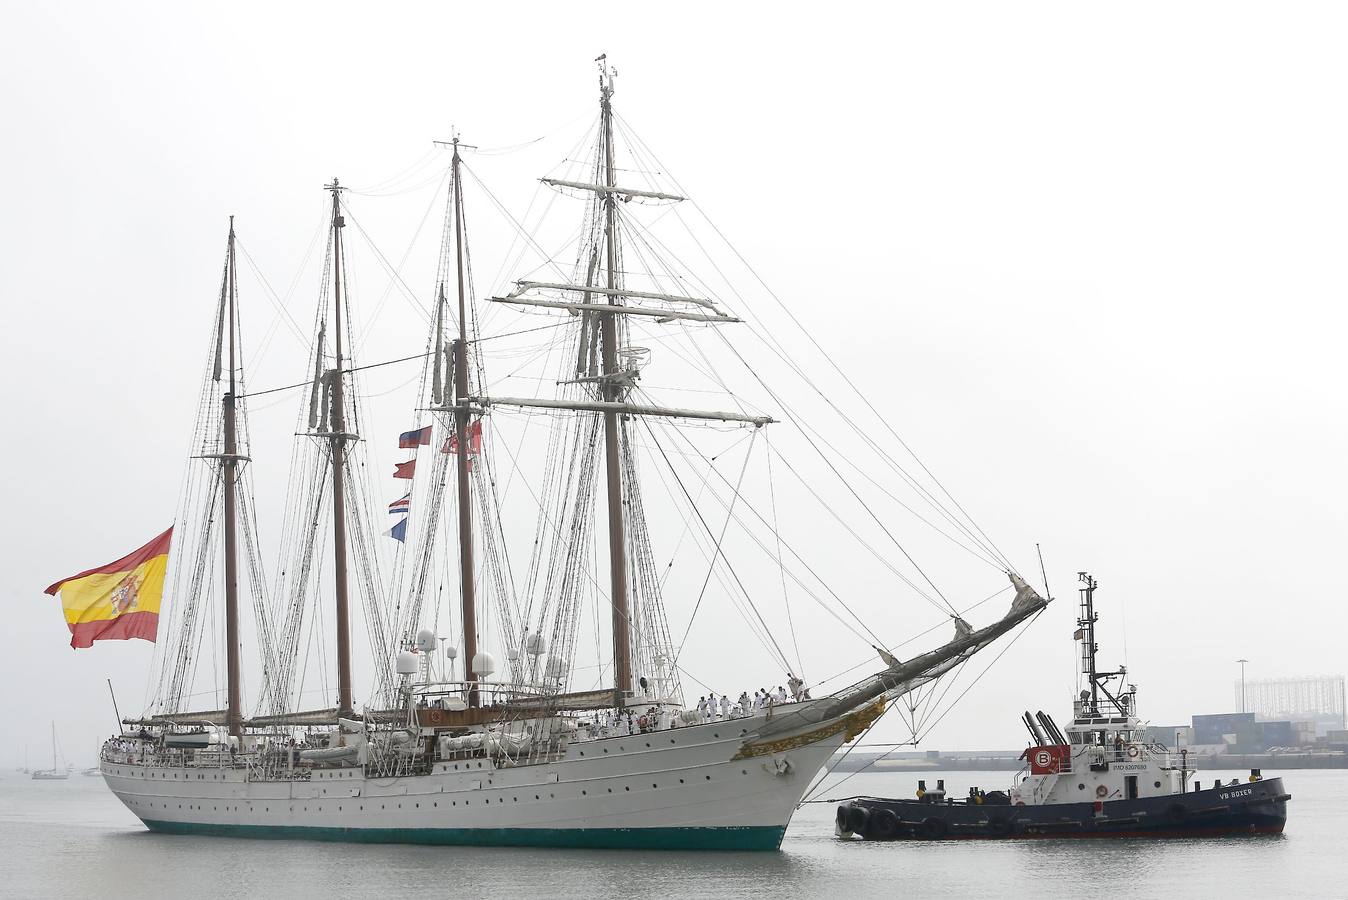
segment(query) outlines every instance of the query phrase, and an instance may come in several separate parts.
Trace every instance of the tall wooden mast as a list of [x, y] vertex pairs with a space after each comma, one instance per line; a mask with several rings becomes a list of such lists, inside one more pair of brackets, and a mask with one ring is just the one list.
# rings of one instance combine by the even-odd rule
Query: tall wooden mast
[[331, 408], [330, 431], [333, 498], [333, 526], [338, 685], [338, 714], [350, 716], [353, 710], [351, 666], [344, 471], [346, 435], [344, 407], [342, 292], [343, 259], [342, 250], [342, 233], [344, 219], [340, 211], [340, 185], [335, 177], [327, 188], [332, 194], [332, 262], [334, 299], [335, 365], [329, 376], [331, 384]]
[[465, 680], [470, 684], [467, 704], [471, 707], [481, 706], [481, 694], [473, 669], [477, 652], [474, 548], [473, 544], [470, 470], [469, 397], [463, 233], [463, 214], [459, 140], [457, 136], [453, 137], [452, 176], [453, 207], [455, 238], [459, 335], [454, 344], [454, 417], [458, 451], [455, 459], [457, 475], [460, 554], [461, 606], [462, 615]]
[[[626, 553], [626, 538], [622, 489], [618, 413], [611, 409], [604, 412], [610, 561], [615, 704], [623, 704], [623, 693], [632, 689], [629, 601]], [[602, 359], [601, 390], [605, 402], [617, 402], [623, 398], [617, 354], [617, 312], [601, 312]], [[611, 99], [613, 92], [612, 71], [601, 57], [601, 110], [604, 152], [604, 186], [610, 189], [616, 186]], [[612, 189], [603, 193], [606, 240], [606, 277], [608, 306], [621, 306], [617, 280], [617, 253], [616, 194]]]
[[236, 294], [235, 231], [231, 215], [228, 242], [226, 273], [226, 328], [228, 335], [228, 390], [223, 396], [224, 453], [222, 458], [224, 501], [224, 557], [226, 638], [227, 648], [227, 710], [226, 721], [230, 734], [237, 737], [242, 733], [242, 715], [238, 610], [237, 511], [237, 481], [239, 460], [236, 419]]

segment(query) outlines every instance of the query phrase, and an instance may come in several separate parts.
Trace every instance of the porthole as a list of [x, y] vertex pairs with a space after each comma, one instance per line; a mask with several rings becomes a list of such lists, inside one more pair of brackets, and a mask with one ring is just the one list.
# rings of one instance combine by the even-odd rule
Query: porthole
[[1161, 783], [1160, 781], [1156, 781], [1155, 783], [1154, 781], [1154, 785], [1157, 789], [1161, 787]]
[[1084, 783], [1079, 783], [1078, 785], [1078, 789], [1080, 790], [1084, 790], [1086, 788], [1085, 787]]
[[624, 789], [626, 791], [630, 791], [630, 786], [625, 786]]

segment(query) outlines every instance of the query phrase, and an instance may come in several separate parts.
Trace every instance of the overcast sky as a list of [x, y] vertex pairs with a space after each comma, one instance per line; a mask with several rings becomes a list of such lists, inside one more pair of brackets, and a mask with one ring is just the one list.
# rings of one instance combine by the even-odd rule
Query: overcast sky
[[[40, 592], [52, 580], [123, 555], [173, 519], [230, 213], [260, 271], [307, 329], [318, 292], [316, 269], [302, 267], [333, 174], [354, 187], [380, 186], [419, 162], [452, 125], [481, 147], [536, 146], [468, 162], [516, 216], [595, 113], [594, 56], [606, 51], [619, 70], [618, 108], [718, 226], [1022, 570], [1037, 573], [1033, 544], [1042, 543], [1056, 603], [944, 720], [927, 747], [1018, 747], [1020, 709], [1044, 709], [1064, 719], [1074, 687], [1075, 572], [1099, 576], [1104, 662], [1128, 657], [1145, 716], [1164, 725], [1231, 708], [1241, 656], [1252, 678], [1343, 672], [1344, 593], [1336, 566], [1345, 543], [1348, 434], [1342, 403], [1348, 136], [1342, 111], [1344, 16], [1337, 4], [942, 5], [623, 5], [326, 5], [10, 4], [0, 42], [0, 169], [6, 176], [0, 272], [0, 400], [7, 440], [0, 494], [4, 616], [0, 711], [15, 736], [0, 761], [45, 752], [47, 722], [55, 718], [70, 756], [86, 765], [112, 722], [103, 679], [112, 677], [125, 713], [141, 707], [150, 647], [133, 641], [71, 652], [57, 602]], [[303, 378], [304, 352], [249, 271], [241, 280], [254, 341], [274, 330], [250, 375], [255, 388]], [[381, 251], [395, 261], [415, 235], [435, 184], [387, 197], [352, 195], [351, 204]], [[424, 324], [368, 256], [354, 301], [369, 311], [390, 295], [371, 355], [424, 341]], [[878, 632], [897, 641], [941, 620], [923, 603], [851, 582], [849, 599]], [[479, 200], [474, 257], [481, 296], [494, 290], [510, 236]], [[286, 461], [296, 406], [293, 399], [254, 412], [254, 433]], [[689, 666], [723, 678], [737, 668], [732, 619]], [[824, 633], [809, 654], [818, 673], [862, 660], [857, 643]], [[435, 271], [413, 255], [403, 278], [428, 301]], [[687, 624], [687, 598], [667, 597], [676, 633]], [[371, 393], [399, 388], [412, 371], [369, 382]], [[847, 539], [818, 526], [824, 556]], [[904, 738], [893, 721], [875, 739]]]

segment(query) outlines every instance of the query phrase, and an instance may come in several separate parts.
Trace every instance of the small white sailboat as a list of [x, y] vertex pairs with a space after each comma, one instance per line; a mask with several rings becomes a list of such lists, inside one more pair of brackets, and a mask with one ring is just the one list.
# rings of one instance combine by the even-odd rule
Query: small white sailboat
[[51, 769], [41, 770], [34, 770], [31, 775], [33, 780], [66, 780], [69, 776], [68, 768], [61, 768], [58, 764], [58, 747], [54, 721], [51, 726], [52, 740], [53, 765]]

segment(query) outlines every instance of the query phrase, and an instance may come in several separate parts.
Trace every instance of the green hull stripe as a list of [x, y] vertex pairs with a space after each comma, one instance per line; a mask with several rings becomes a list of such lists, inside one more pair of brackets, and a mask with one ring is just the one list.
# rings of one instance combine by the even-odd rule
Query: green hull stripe
[[551, 829], [545, 828], [355, 828], [214, 824], [143, 820], [151, 831], [171, 834], [348, 842], [453, 845], [631, 849], [702, 850], [775, 850], [779, 848], [786, 827], [773, 826]]

